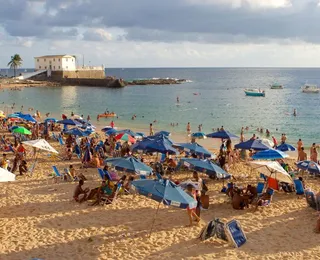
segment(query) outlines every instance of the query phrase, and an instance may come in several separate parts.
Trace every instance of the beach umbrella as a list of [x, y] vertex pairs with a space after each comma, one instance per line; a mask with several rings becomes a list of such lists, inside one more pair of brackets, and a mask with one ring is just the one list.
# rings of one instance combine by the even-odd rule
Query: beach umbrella
[[142, 138], [147, 136], [142, 132], [138, 132], [136, 133], [139, 137], [143, 137]]
[[213, 155], [207, 150], [202, 146], [197, 143], [178, 143], [173, 146], [175, 146], [183, 148], [184, 150], [193, 153], [197, 154], [195, 155], [204, 156], [206, 158], [211, 158]]
[[289, 157], [288, 155], [278, 150], [273, 149], [269, 149], [267, 150], [263, 150], [258, 152], [251, 157], [256, 160], [258, 159], [263, 160], [272, 160], [281, 159]]
[[167, 205], [182, 208], [184, 209], [189, 208], [195, 208], [197, 205], [197, 201], [192, 198], [192, 197], [182, 190], [182, 188], [178, 186], [169, 180], [165, 179], [157, 180], [153, 179], [153, 180], [146, 179], [132, 180], [132, 184], [137, 192], [142, 195], [164, 204]]
[[69, 129], [64, 132], [66, 134], [77, 136], [81, 137], [89, 135], [85, 133], [84, 132], [77, 128], [71, 128], [73, 129]]
[[195, 190], [199, 190], [199, 183], [197, 182], [193, 182], [190, 180], [186, 180], [188, 181], [181, 182], [178, 186], [185, 190], [186, 189], [188, 185], [192, 185], [193, 186]]
[[18, 127], [13, 130], [12, 131], [13, 133], [17, 133], [27, 135], [31, 135], [31, 132], [27, 129], [24, 127]]
[[192, 133], [191, 136], [192, 138], [201, 139], [205, 139], [208, 137], [204, 134], [206, 133], [200, 132], [194, 132], [196, 133]]
[[296, 149], [296, 148], [289, 144], [285, 143], [282, 144], [276, 147], [277, 150], [284, 151], [295, 151]]
[[14, 113], [15, 114], [11, 114], [7, 115], [7, 118], [19, 118], [19, 115], [18, 115]]
[[54, 118], [47, 118], [43, 121], [46, 122], [52, 122], [56, 123], [58, 120]]
[[239, 138], [239, 137], [233, 134], [228, 131], [223, 130], [221, 131], [220, 131], [208, 134], [205, 136], [212, 138], [224, 139]]
[[115, 130], [117, 129], [110, 126], [106, 126], [102, 128], [101, 131], [103, 132], [107, 132], [108, 130], [115, 129]]
[[136, 133], [129, 129], [126, 129], [122, 130], [118, 130], [117, 132], [118, 134], [125, 133], [133, 137], [139, 136], [136, 134]]
[[171, 154], [179, 154], [179, 153], [172, 145], [167, 139], [162, 137], [162, 138], [152, 140], [147, 144], [146, 149], [147, 151], [154, 152], [158, 152], [164, 154], [168, 153]]
[[238, 149], [250, 150], [250, 149], [259, 151], [263, 150], [267, 150], [271, 148], [267, 146], [260, 141], [262, 140], [251, 140], [250, 138], [250, 140], [243, 142], [240, 143], [235, 145], [235, 148]]
[[155, 134], [154, 136], [162, 135], [167, 136], [167, 137], [171, 135], [171, 133], [167, 131], [160, 131], [156, 133]]
[[316, 163], [312, 161], [306, 160], [302, 161], [300, 161], [296, 163], [297, 168], [308, 171], [308, 172], [316, 174], [320, 174], [320, 165], [319, 165]]
[[75, 120], [69, 119], [65, 119], [57, 121], [57, 123], [65, 125], [81, 126], [82, 124], [79, 122]]
[[49, 152], [58, 154], [58, 150], [57, 152], [45, 139], [37, 139], [39, 140], [24, 141], [23, 144], [37, 148], [41, 150], [47, 151]]
[[135, 143], [136, 141], [133, 137], [126, 133], [121, 133], [117, 135], [116, 134], [115, 139], [118, 140], [127, 141], [131, 143]]
[[118, 133], [116, 129], [111, 129], [113, 128], [109, 129], [109, 130], [105, 132], [105, 134], [110, 136], [111, 135]]
[[36, 119], [34, 118], [29, 114], [24, 114], [20, 113], [19, 115], [18, 113], [19, 118], [20, 118], [26, 121], [34, 123], [37, 123]]
[[287, 173], [279, 163], [275, 161], [250, 161], [250, 166], [266, 176], [277, 180], [281, 182], [289, 183], [293, 183], [291, 176]]
[[231, 177], [231, 175], [229, 174], [220, 167], [209, 160], [203, 160], [195, 158], [181, 158], [181, 162], [186, 166], [195, 170], [205, 173], [210, 176], [214, 176], [219, 179], [227, 179]]
[[111, 165], [115, 167], [115, 169], [122, 171], [134, 173], [141, 175], [150, 175], [152, 172], [152, 168], [146, 165], [140, 161], [133, 157], [119, 157], [115, 158], [109, 158], [105, 160], [106, 165]]
[[15, 179], [16, 175], [12, 173], [5, 169], [1, 168], [0, 169], [0, 182], [6, 182], [15, 181]]
[[261, 142], [265, 145], [271, 148], [275, 147], [274, 146], [274, 145], [273, 141], [272, 141], [268, 139], [264, 138], [260, 140], [262, 141]]

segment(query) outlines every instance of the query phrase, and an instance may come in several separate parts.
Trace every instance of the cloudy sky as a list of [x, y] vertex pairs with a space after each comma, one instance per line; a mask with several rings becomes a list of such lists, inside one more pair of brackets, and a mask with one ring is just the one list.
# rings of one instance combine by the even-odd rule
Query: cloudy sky
[[11, 55], [19, 53], [24, 61], [24, 67], [33, 67], [33, 57], [50, 54], [75, 54], [81, 62], [84, 54], [86, 64], [99, 65], [103, 64], [107, 67], [208, 67], [278, 66], [289, 67], [320, 67], [320, 0], [0, 0], [0, 67], [6, 67]]

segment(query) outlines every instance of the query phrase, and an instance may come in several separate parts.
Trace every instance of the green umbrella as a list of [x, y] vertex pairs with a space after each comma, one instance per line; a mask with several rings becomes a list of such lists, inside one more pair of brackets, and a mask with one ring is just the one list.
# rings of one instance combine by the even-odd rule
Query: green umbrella
[[31, 132], [27, 129], [24, 127], [20, 127], [16, 128], [11, 132], [16, 133], [28, 135], [31, 135]]

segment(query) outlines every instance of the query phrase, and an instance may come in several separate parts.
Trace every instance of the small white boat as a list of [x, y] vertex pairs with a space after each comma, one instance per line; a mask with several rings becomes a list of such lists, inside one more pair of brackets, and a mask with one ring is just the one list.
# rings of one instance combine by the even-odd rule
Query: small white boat
[[272, 89], [283, 89], [283, 85], [276, 83], [273, 84], [269, 87]]
[[244, 89], [245, 94], [248, 96], [263, 96], [264, 98], [265, 94], [265, 91], [263, 91], [259, 89]]
[[302, 92], [305, 93], [319, 93], [320, 91], [320, 89], [315, 85], [309, 85], [307, 84], [302, 87]]

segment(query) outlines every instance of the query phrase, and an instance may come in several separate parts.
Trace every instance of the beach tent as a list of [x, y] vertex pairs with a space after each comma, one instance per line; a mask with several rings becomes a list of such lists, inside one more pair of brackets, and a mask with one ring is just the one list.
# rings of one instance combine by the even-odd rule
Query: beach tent
[[227, 131], [223, 130], [221, 131], [220, 131], [208, 134], [205, 136], [212, 138], [224, 139], [239, 138], [239, 137]]
[[227, 179], [231, 177], [231, 175], [229, 174], [224, 170], [220, 167], [209, 160], [203, 160], [195, 158], [182, 158], [180, 159], [183, 164], [184, 165], [198, 171], [205, 173], [210, 176], [214, 176], [219, 179]]
[[293, 183], [293, 181], [291, 177], [283, 168], [278, 162], [272, 161], [252, 161], [251, 163], [250, 161], [250, 166], [266, 176], [277, 180], [281, 182], [289, 183]]
[[210, 158], [213, 157], [213, 154], [207, 150], [202, 146], [197, 143], [178, 143], [173, 146], [175, 146], [183, 148], [184, 150], [188, 152], [195, 153], [197, 155], [202, 156], [206, 158]]
[[316, 163], [312, 161], [304, 160], [306, 161], [300, 161], [296, 163], [297, 168], [308, 171], [308, 172], [316, 174], [320, 174], [320, 165], [319, 165]]
[[15, 179], [16, 175], [2, 168], [0, 168], [0, 182], [6, 182], [15, 181]]
[[245, 142], [242, 142], [233, 146], [237, 149], [239, 149], [250, 150], [250, 149], [259, 151], [263, 150], [267, 150], [271, 148], [267, 146], [260, 141], [262, 140], [251, 140], [251, 139]]
[[192, 133], [191, 136], [192, 138], [201, 139], [206, 139], [207, 137], [205, 133], [201, 132], [194, 132], [196, 133]]
[[58, 150], [57, 152], [46, 140], [42, 139], [38, 139], [38, 140], [25, 141], [22, 143], [28, 146], [31, 146], [35, 148], [37, 148], [41, 150], [47, 151], [51, 153], [55, 153], [58, 154]]
[[253, 159], [258, 160], [258, 159], [263, 160], [273, 160], [287, 158], [288, 156], [288, 155], [280, 151], [273, 149], [269, 149], [267, 150], [263, 150], [258, 152], [252, 156]]
[[277, 150], [284, 151], [295, 151], [296, 149], [296, 148], [289, 144], [285, 143], [282, 144], [276, 147]]
[[139, 174], [140, 175], [150, 175], [152, 172], [152, 168], [146, 165], [140, 161], [133, 157], [124, 157], [126, 158], [120, 157], [116, 157], [118, 158], [109, 158], [105, 160], [106, 165], [111, 165], [115, 167], [115, 169], [122, 171]]

